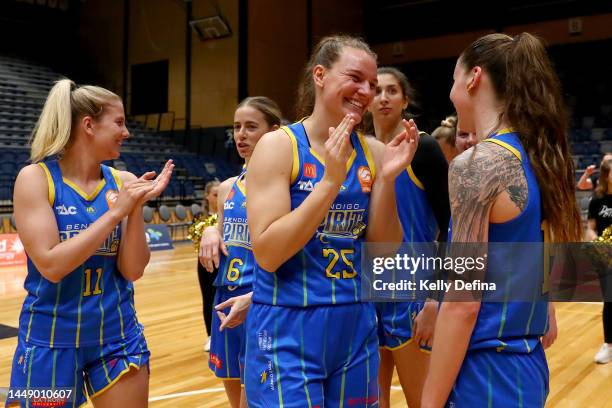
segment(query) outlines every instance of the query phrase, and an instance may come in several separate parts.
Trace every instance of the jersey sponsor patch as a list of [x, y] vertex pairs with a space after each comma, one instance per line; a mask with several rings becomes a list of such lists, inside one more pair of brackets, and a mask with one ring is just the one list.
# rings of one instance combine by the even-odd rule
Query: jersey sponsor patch
[[366, 166], [360, 166], [357, 173], [359, 182], [363, 193], [370, 193], [372, 188], [373, 183], [372, 176], [370, 169]]
[[310, 178], [314, 178], [313, 179], [317, 177], [317, 170], [315, 164], [309, 163], [305, 163], [304, 166], [304, 177]]

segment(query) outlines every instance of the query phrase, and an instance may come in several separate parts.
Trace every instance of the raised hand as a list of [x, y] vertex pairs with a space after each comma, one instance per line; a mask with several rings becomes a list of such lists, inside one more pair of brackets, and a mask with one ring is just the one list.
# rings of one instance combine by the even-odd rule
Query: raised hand
[[395, 179], [411, 162], [418, 147], [419, 137], [419, 132], [415, 122], [412, 119], [408, 121], [401, 120], [405, 130], [398, 135], [388, 143], [385, 147], [383, 155], [381, 176], [391, 181]]
[[165, 164], [164, 167], [159, 175], [155, 179], [151, 181], [154, 175], [155, 177], [155, 172], [151, 171], [144, 174], [138, 180], [148, 181], [153, 184], [153, 188], [148, 191], [143, 197], [141, 201], [141, 205], [150, 200], [156, 198], [164, 191], [168, 184], [171, 178], [172, 173], [175, 166], [170, 158]]
[[227, 256], [228, 252], [217, 226], [209, 226], [204, 229], [200, 243], [199, 254], [199, 260], [203, 267], [210, 273], [214, 272], [214, 268], [219, 268], [219, 258], [220, 260], [219, 248], [223, 254]]
[[356, 122], [351, 115], [346, 115], [340, 124], [335, 128], [329, 128], [329, 137], [325, 144], [325, 171], [323, 179], [331, 182], [339, 188], [346, 178], [346, 165], [350, 156], [352, 148], [350, 141], [350, 135]]

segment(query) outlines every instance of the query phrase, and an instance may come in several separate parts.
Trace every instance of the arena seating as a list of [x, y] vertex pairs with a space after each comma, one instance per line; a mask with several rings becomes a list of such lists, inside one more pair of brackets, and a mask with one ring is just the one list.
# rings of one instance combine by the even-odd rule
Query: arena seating
[[[10, 212], [12, 208], [12, 192], [15, 178], [20, 169], [28, 163], [29, 153], [28, 141], [43, 106], [46, 97], [54, 81], [59, 80], [63, 76], [47, 67], [28, 61], [12, 57], [0, 56], [0, 212]], [[167, 159], [172, 158], [176, 165], [175, 174], [170, 185], [161, 197], [161, 201], [192, 201], [201, 198], [203, 186], [208, 181], [216, 178], [221, 180], [236, 174], [240, 170], [217, 157], [199, 156], [174, 143], [169, 134], [162, 134], [146, 127], [140, 122], [129, 120], [127, 125], [131, 134], [122, 147], [122, 154], [119, 160], [107, 163], [120, 169], [130, 171], [138, 175], [151, 170], [159, 171]]]

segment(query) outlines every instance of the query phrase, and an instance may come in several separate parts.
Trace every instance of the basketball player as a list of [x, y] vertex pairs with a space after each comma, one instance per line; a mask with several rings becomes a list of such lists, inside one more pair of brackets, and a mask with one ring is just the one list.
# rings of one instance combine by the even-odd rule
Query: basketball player
[[376, 82], [376, 57], [365, 42], [351, 37], [335, 36], [323, 38], [315, 48], [305, 71], [298, 112], [304, 120], [263, 136], [253, 154], [247, 176], [249, 195], [247, 206], [254, 253], [256, 259], [253, 301], [246, 323], [247, 328], [245, 387], [250, 407], [357, 406], [376, 406], [378, 402], [377, 374], [379, 361], [375, 311], [372, 304], [360, 302], [361, 242], [400, 242], [402, 235], [396, 208], [394, 182], [399, 173], [409, 165], [418, 144], [418, 131], [413, 122], [404, 121], [402, 132], [386, 146], [372, 138], [366, 139], [352, 130], [360, 122], [375, 94]]
[[[148, 371], [149, 351], [135, 312], [133, 282], [142, 276], [150, 256], [145, 237], [142, 204], [160, 195], [168, 183], [174, 166], [169, 160], [160, 175], [154, 180], [154, 171], [137, 178], [130, 173], [116, 170], [100, 163], [119, 158], [121, 144], [129, 137], [121, 98], [106, 89], [94, 86], [77, 87], [72, 81], [65, 79], [57, 82], [51, 89], [33, 134], [30, 165], [21, 170], [16, 180], [14, 194], [14, 211], [19, 234], [28, 256], [25, 286], [27, 293], [20, 316], [18, 343], [14, 357], [11, 378], [11, 389], [70, 389], [74, 394], [65, 406], [79, 406], [85, 403], [87, 394], [95, 407], [146, 407], [148, 402]], [[20, 406], [32, 406], [30, 401], [22, 401]]]
[[[575, 242], [581, 239], [581, 223], [574, 196], [574, 170], [567, 139], [567, 122], [559, 83], [542, 43], [530, 34], [523, 33], [513, 37], [502, 34], [491, 34], [478, 39], [463, 51], [455, 67], [453, 87], [450, 96], [458, 114], [460, 129], [475, 133], [482, 142], [456, 157], [450, 167], [449, 180], [452, 217], [452, 242], [482, 243], [493, 242], [542, 242], [549, 233], [553, 242]], [[548, 393], [548, 368], [540, 339], [547, 327], [547, 302], [483, 302], [473, 301], [443, 302], [438, 315], [430, 367], [424, 390], [422, 407], [458, 407], [492, 406], [499, 407], [543, 407]], [[504, 263], [488, 261], [485, 275], [504, 274]], [[521, 259], [527, 272], [539, 266], [538, 259]], [[451, 291], [447, 297], [454, 299], [462, 295]], [[511, 273], [522, 273], [520, 268]]]
[[[225, 180], [219, 187], [218, 202], [219, 218], [218, 227], [208, 227], [204, 232], [201, 245], [201, 261], [210, 272], [214, 266], [219, 266], [219, 272], [215, 284], [217, 288], [214, 304], [217, 305], [236, 297], [251, 293], [252, 289], [254, 261], [247, 221], [245, 177], [253, 150], [260, 139], [266, 133], [278, 129], [281, 121], [281, 112], [276, 103], [267, 97], [258, 96], [247, 98], [238, 105], [234, 115], [234, 140], [239, 154], [245, 161], [245, 167], [239, 176]], [[242, 368], [244, 364], [244, 347], [245, 325], [220, 331], [222, 320], [215, 312], [212, 317], [212, 334], [209, 367], [217, 377], [222, 379], [231, 407], [247, 406], [241, 388]], [[224, 316], [224, 309], [219, 312]]]
[[[407, 404], [411, 407], [419, 407], [422, 389], [428, 366], [438, 305], [435, 299], [416, 299], [411, 302], [384, 302], [376, 303], [381, 361], [379, 373], [380, 397], [380, 407], [390, 407], [390, 390], [394, 365], [397, 370]], [[437, 239], [446, 241], [450, 209], [448, 198], [448, 165], [440, 147], [432, 136], [421, 133], [417, 151], [411, 164], [401, 172], [395, 182], [399, 218], [403, 229], [403, 243], [431, 243]], [[378, 69], [376, 94], [370, 108], [377, 140], [387, 143], [403, 128], [402, 119], [408, 115], [407, 109], [414, 98], [412, 89], [405, 75], [394, 67], [383, 67]]]

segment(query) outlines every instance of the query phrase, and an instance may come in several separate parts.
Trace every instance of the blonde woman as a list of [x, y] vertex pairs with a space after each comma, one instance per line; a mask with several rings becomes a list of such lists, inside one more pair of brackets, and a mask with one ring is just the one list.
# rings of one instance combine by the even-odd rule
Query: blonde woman
[[[27, 275], [24, 286], [27, 293], [20, 316], [18, 341], [11, 374], [11, 389], [71, 389], [70, 405], [81, 406], [89, 397], [95, 407], [146, 407], [148, 402], [149, 351], [135, 312], [133, 282], [142, 276], [150, 256], [145, 237], [142, 204], [160, 195], [169, 182], [174, 165], [169, 161], [156, 179], [154, 172], [147, 172], [139, 178], [130, 173], [116, 170], [101, 163], [119, 157], [121, 144], [129, 137], [121, 98], [106, 89], [94, 86], [78, 86], [66, 79], [57, 82], [51, 90], [33, 134], [30, 165], [21, 170], [15, 182], [14, 207], [17, 227], [28, 256]], [[28, 406], [30, 402], [22, 399], [13, 403]]]

